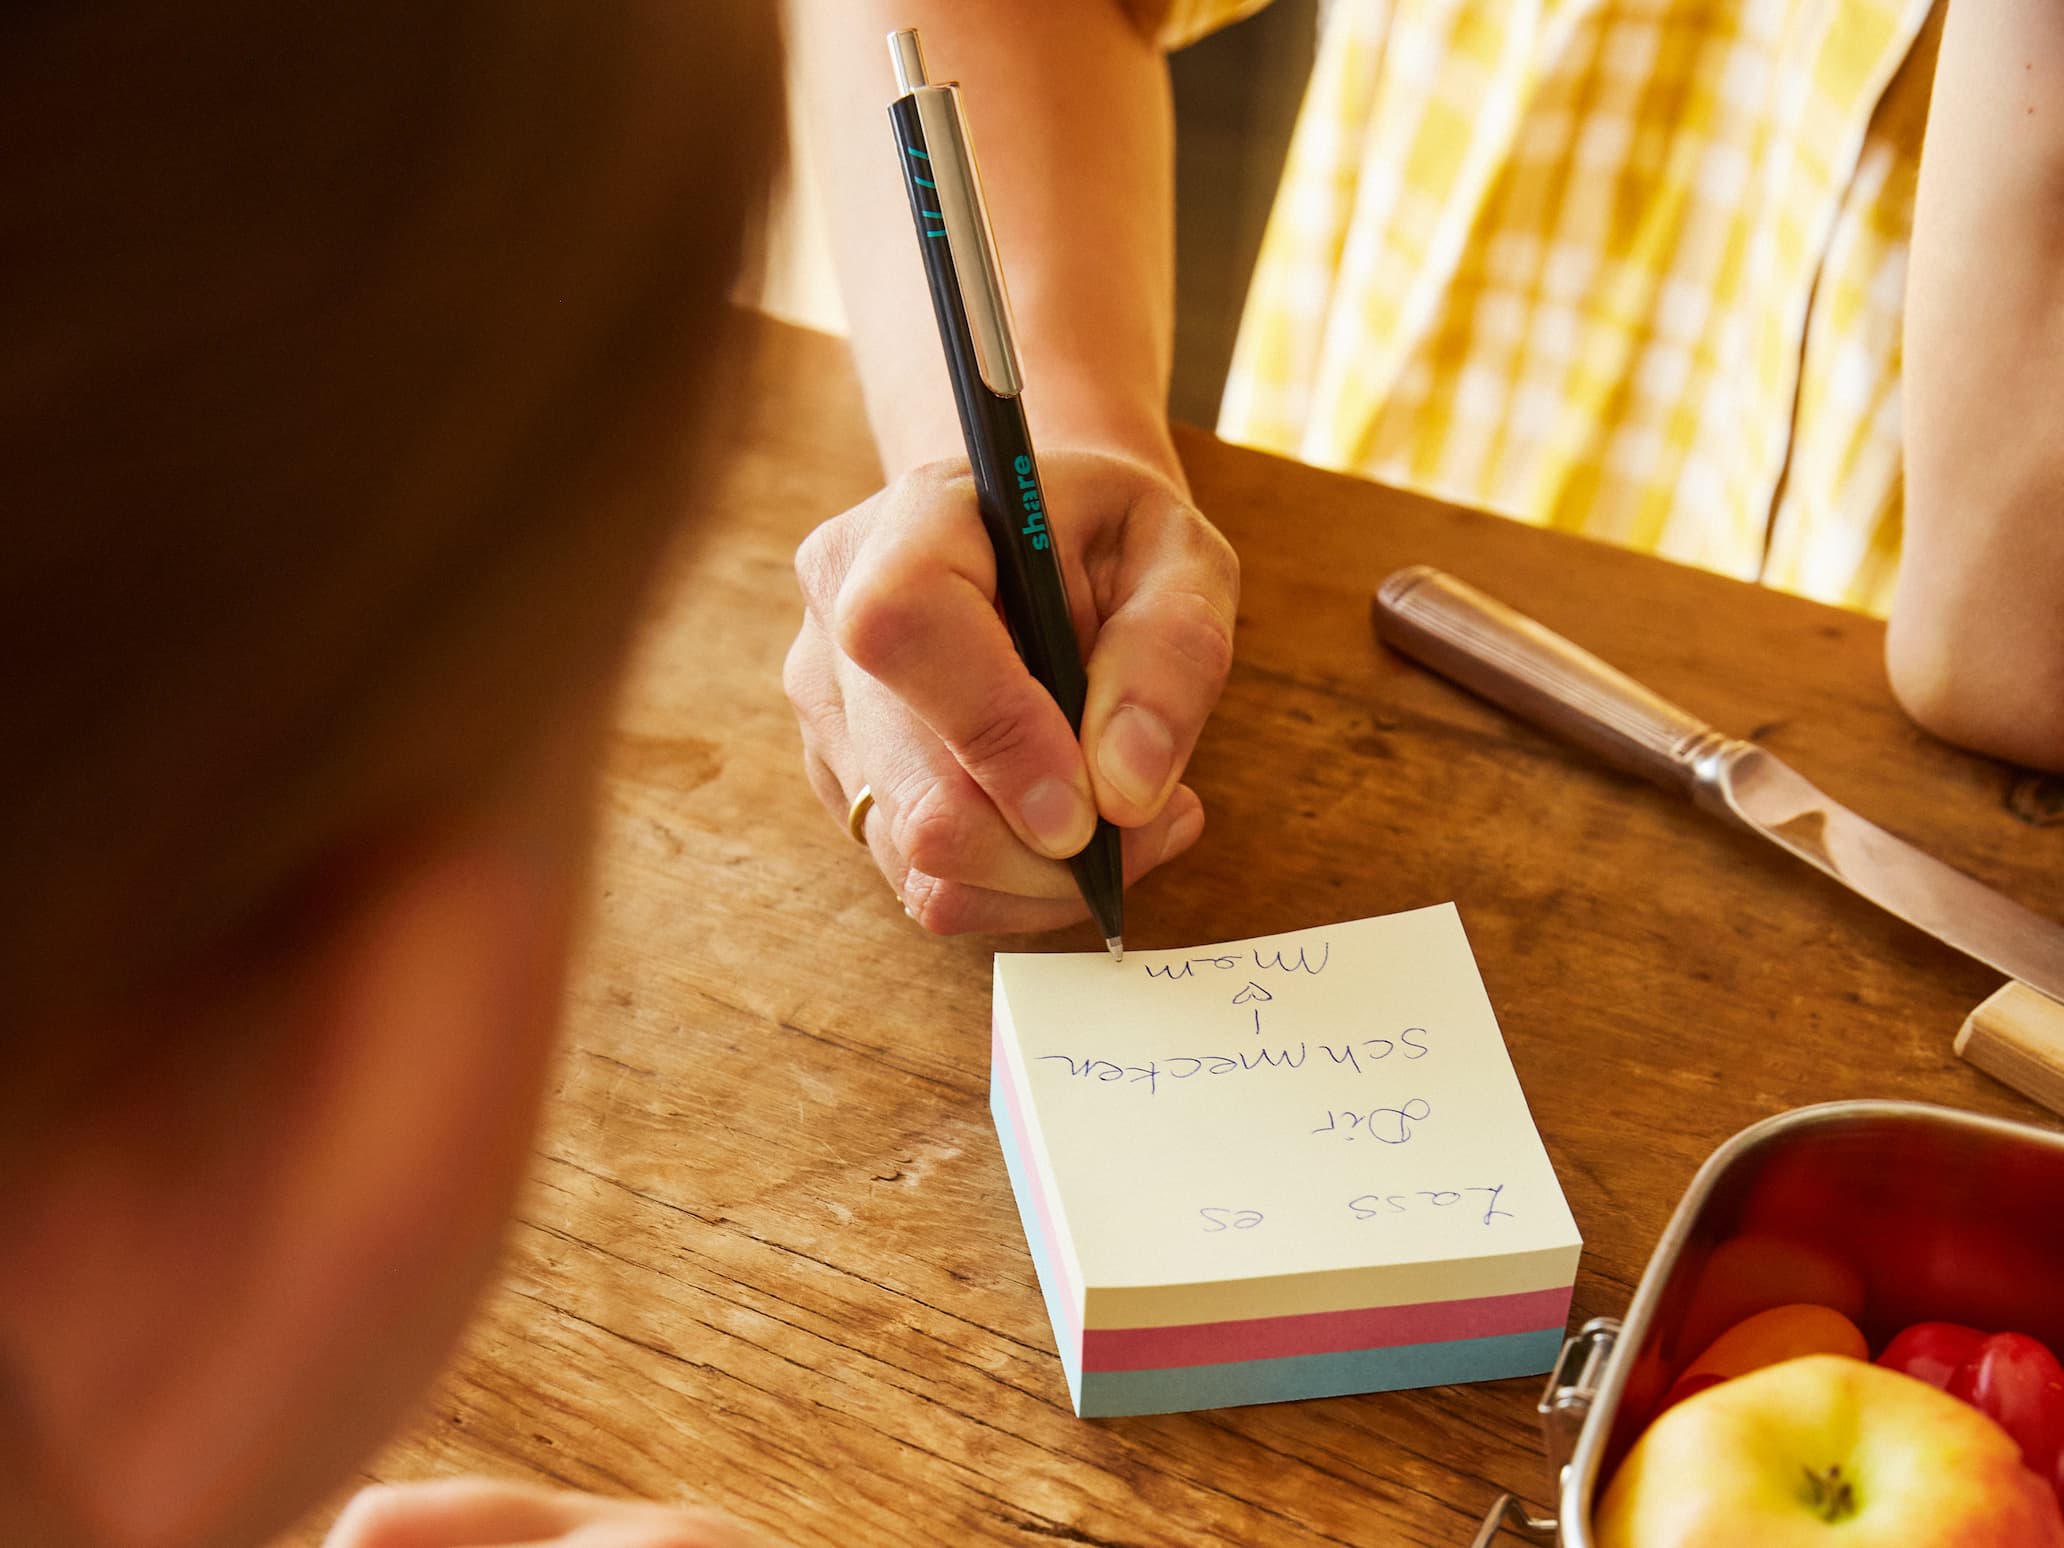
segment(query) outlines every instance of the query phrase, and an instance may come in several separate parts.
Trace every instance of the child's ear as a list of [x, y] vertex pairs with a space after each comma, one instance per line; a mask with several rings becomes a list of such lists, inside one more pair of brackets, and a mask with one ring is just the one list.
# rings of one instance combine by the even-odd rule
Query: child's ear
[[[169, 1166], [149, 1106], [52, 1157], [31, 1188], [28, 1227], [0, 1252], [0, 1369], [13, 1365], [37, 1431], [43, 1479], [99, 1541], [130, 1546], [263, 1540], [323, 1493], [384, 1436], [441, 1363], [491, 1265], [527, 1155], [558, 1010], [575, 867], [489, 833], [416, 856], [338, 918], [261, 1035], [292, 1052], [272, 1066], [243, 1110], [214, 1121], [201, 1156]], [[211, 1093], [165, 1092], [162, 1111], [185, 1104], [182, 1126]], [[0, 1500], [0, 1540], [10, 1541], [6, 1501]]]

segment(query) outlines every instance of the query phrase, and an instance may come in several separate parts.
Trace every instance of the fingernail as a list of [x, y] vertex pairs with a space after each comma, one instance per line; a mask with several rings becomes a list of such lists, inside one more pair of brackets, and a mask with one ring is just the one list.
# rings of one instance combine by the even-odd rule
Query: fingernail
[[1098, 746], [1098, 768], [1103, 777], [1136, 805], [1151, 810], [1157, 806], [1172, 772], [1175, 748], [1171, 731], [1157, 715], [1136, 705], [1121, 706], [1108, 721]]
[[1203, 809], [1199, 805], [1173, 821], [1166, 831], [1160, 860], [1164, 861], [1186, 849], [1200, 837], [1205, 822]]
[[1040, 847], [1053, 857], [1062, 858], [1078, 852], [1088, 841], [1094, 827], [1095, 811], [1083, 794], [1067, 783], [1050, 777], [1034, 783], [1023, 799], [1020, 808], [1021, 819]]

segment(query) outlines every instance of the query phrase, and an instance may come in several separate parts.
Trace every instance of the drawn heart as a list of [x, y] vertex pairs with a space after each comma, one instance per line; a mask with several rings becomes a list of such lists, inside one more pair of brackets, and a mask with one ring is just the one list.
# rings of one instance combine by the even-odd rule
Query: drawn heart
[[1233, 998], [1232, 1004], [1236, 1006], [1250, 1002], [1270, 1002], [1273, 996], [1265, 989], [1250, 980], [1244, 988]]

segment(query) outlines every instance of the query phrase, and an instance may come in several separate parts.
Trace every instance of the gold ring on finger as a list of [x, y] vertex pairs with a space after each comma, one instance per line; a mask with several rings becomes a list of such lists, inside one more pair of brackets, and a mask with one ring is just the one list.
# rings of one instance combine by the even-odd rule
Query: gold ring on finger
[[869, 784], [863, 784], [850, 803], [847, 818], [848, 831], [855, 842], [865, 847], [867, 843], [865, 832], [865, 820], [874, 803], [874, 797]]

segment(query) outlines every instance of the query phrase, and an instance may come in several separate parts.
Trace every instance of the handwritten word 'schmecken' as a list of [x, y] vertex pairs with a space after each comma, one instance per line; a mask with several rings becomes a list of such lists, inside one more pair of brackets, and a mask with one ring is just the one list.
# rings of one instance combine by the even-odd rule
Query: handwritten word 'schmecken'
[[1426, 1028], [1414, 1027], [1403, 1030], [1396, 1038], [1378, 1037], [1342, 1045], [1318, 1044], [1316, 1052], [1331, 1061], [1330, 1065], [1317, 1062], [1311, 1044], [1301, 1040], [1293, 1046], [1244, 1050], [1234, 1053], [1170, 1057], [1138, 1064], [1123, 1064], [1099, 1057], [1050, 1054], [1037, 1056], [1034, 1062], [1061, 1062], [1071, 1077], [1098, 1084], [1146, 1084], [1149, 1095], [1157, 1094], [1161, 1079], [1179, 1082], [1201, 1076], [1216, 1077], [1267, 1070], [1342, 1069], [1357, 1075], [1395, 1055], [1408, 1061], [1423, 1058], [1429, 1051]]

